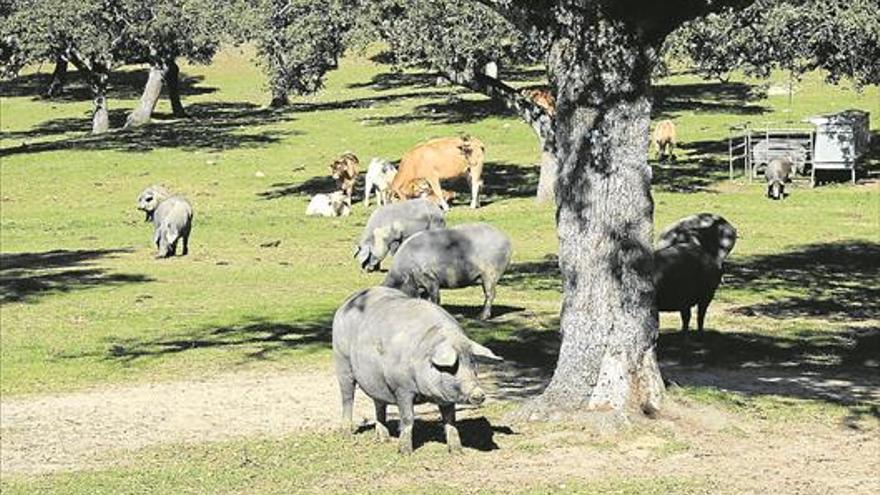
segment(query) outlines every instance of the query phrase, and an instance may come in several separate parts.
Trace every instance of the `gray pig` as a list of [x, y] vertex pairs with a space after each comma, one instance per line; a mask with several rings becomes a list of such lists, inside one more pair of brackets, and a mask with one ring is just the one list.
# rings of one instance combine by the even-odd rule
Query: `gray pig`
[[691, 316], [691, 308], [696, 304], [698, 308], [697, 323], [699, 332], [703, 330], [706, 312], [720, 283], [724, 261], [735, 245], [737, 233], [733, 226], [720, 216], [705, 213], [683, 219], [664, 230], [661, 234], [655, 250], [655, 270], [654, 274], [656, 305], [657, 311], [680, 311], [683, 331], [688, 329]]
[[396, 256], [383, 284], [388, 287], [398, 288], [412, 297], [424, 297], [439, 305], [440, 300], [440, 288], [458, 288], [481, 284], [484, 292], [484, 303], [480, 318], [485, 320], [491, 316], [491, 306], [495, 296], [497, 283], [508, 266], [511, 256], [511, 244], [509, 238], [499, 230], [485, 223], [464, 224], [450, 229], [441, 229], [426, 231], [413, 236], [404, 243]]
[[399, 291], [384, 287], [374, 287], [359, 291], [349, 297], [335, 313], [332, 330], [332, 344], [336, 373], [340, 385], [344, 425], [353, 431], [352, 409], [356, 384], [374, 401], [377, 436], [382, 440], [387, 439], [386, 410], [388, 403], [397, 405], [400, 417], [399, 451], [405, 455], [413, 452], [414, 403], [430, 402], [438, 405], [443, 419], [448, 449], [452, 452], [461, 451], [460, 438], [455, 423], [455, 403], [481, 404], [486, 398], [477, 381], [475, 358], [502, 360], [489, 349], [468, 339], [454, 318], [440, 307], [427, 301], [411, 298]]
[[141, 193], [138, 199], [138, 208], [146, 213], [146, 221], [152, 220], [154, 227], [153, 242], [157, 249], [157, 257], [169, 257], [175, 255], [178, 241], [182, 239], [182, 255], [188, 255], [188, 240], [192, 225], [193, 211], [189, 202], [181, 196], [171, 196], [162, 186], [150, 186]]
[[793, 162], [787, 158], [782, 158], [770, 161], [765, 170], [765, 178], [768, 184], [767, 197], [776, 200], [785, 199], [785, 194], [784, 189], [786, 183], [791, 182], [791, 176], [793, 168]]
[[394, 255], [404, 240], [421, 231], [446, 227], [443, 211], [434, 203], [426, 199], [415, 199], [382, 206], [372, 213], [369, 219], [359, 242], [354, 248], [354, 256], [358, 261], [362, 269], [369, 271], [378, 270], [383, 259], [389, 254]]

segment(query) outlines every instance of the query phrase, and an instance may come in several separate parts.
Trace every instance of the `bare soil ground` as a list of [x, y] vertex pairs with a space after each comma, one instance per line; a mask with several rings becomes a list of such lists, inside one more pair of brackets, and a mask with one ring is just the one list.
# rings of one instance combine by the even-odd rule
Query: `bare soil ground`
[[[424, 480], [487, 489], [529, 485], [539, 479], [600, 479], [619, 477], [680, 477], [707, 480], [706, 491], [736, 493], [879, 493], [880, 479], [880, 429], [875, 418], [864, 419], [856, 425], [812, 417], [796, 421], [763, 420], [683, 400], [669, 401], [661, 418], [635, 424], [632, 430], [604, 440], [574, 426], [515, 425], [516, 434], [494, 434], [492, 440], [499, 448], [451, 464], [454, 472], [425, 470]], [[1, 402], [2, 421], [1, 469], [4, 474], [33, 474], [93, 468], [124, 462], [126, 452], [161, 444], [217, 441], [236, 437], [279, 436], [305, 431], [327, 431], [338, 426], [339, 399], [335, 378], [329, 370], [266, 375], [232, 374], [208, 379], [104, 388], [81, 392], [20, 398]], [[488, 380], [496, 384], [493, 400], [526, 394], [521, 386], [512, 391], [504, 387], [510, 370], [496, 370]], [[364, 488], [392, 488], [412, 481], [402, 473], [398, 479], [386, 476], [364, 481]], [[359, 392], [354, 417], [372, 420], [372, 404]], [[879, 387], [856, 391], [861, 398], [878, 398]], [[420, 408], [421, 418], [435, 420], [436, 412], [430, 405]], [[527, 392], [539, 391], [542, 378], [536, 374]], [[479, 410], [463, 410], [462, 418], [482, 416]], [[768, 386], [747, 372], [740, 379]], [[785, 383], [785, 378], [770, 378], [768, 384]], [[710, 383], [711, 372], [697, 371]], [[597, 442], [608, 445], [597, 456]], [[525, 373], [520, 369], [515, 374], [521, 380]]]

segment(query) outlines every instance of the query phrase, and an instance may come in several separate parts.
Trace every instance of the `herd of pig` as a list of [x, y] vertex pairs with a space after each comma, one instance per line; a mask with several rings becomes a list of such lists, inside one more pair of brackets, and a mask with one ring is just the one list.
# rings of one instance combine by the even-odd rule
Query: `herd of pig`
[[[354, 250], [354, 257], [361, 269], [375, 272], [389, 254], [394, 258], [381, 285], [359, 290], [344, 301], [335, 314], [332, 326], [333, 358], [342, 396], [343, 416], [347, 428], [352, 428], [352, 406], [356, 386], [374, 400], [377, 436], [388, 439], [386, 408], [390, 403], [398, 408], [400, 420], [399, 451], [412, 453], [413, 405], [423, 401], [439, 405], [450, 453], [462, 449], [455, 423], [455, 403], [481, 404], [486, 396], [476, 380], [476, 360], [501, 360], [492, 351], [468, 338], [454, 317], [440, 306], [440, 289], [481, 285], [484, 295], [480, 319], [490, 319], [497, 284], [510, 263], [512, 251], [509, 236], [485, 222], [446, 227], [444, 193], [431, 183], [454, 172], [469, 171], [474, 184], [472, 206], [476, 206], [480, 180], [474, 172], [474, 148], [467, 152], [462, 145], [479, 147], [479, 167], [482, 167], [482, 144], [472, 138], [458, 138], [456, 147], [464, 160], [444, 172], [422, 168], [430, 197], [414, 198], [395, 182], [385, 161], [375, 160], [367, 174], [367, 192], [379, 183], [379, 207], [372, 213]], [[688, 329], [692, 307], [697, 306], [697, 328], [703, 330], [706, 312], [721, 279], [723, 263], [735, 245], [737, 234], [733, 226], [720, 216], [704, 213], [685, 218], [662, 231], [655, 247], [655, 311], [680, 311], [683, 331]], [[138, 196], [138, 207], [154, 225], [153, 241], [160, 257], [175, 256], [178, 242], [182, 242], [182, 254], [186, 256], [194, 211], [188, 201], [160, 186], [149, 186]], [[330, 167], [341, 188], [335, 194], [342, 198], [342, 209], [350, 211], [354, 177], [349, 172], [358, 159], [352, 154], [345, 154]], [[402, 200], [390, 202], [392, 190]]]

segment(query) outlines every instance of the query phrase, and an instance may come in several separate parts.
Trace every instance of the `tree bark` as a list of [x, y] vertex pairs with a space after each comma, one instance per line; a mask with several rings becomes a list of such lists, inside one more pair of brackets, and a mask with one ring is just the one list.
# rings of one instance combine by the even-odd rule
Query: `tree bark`
[[67, 76], [68, 62], [63, 56], [59, 55], [56, 59], [55, 65], [50, 83], [46, 90], [45, 95], [46, 98], [52, 98], [59, 95], [63, 90]]
[[164, 63], [158, 62], [151, 64], [147, 81], [138, 105], [126, 118], [125, 128], [136, 127], [148, 123], [154, 110], [161, 93], [164, 78], [168, 70], [167, 66]]
[[168, 97], [172, 108], [172, 114], [176, 117], [186, 117], [186, 113], [180, 98], [179, 77], [180, 69], [173, 58], [166, 62], [167, 70], [165, 74], [165, 81], [168, 93]]
[[272, 108], [280, 108], [285, 107], [289, 105], [289, 99], [287, 91], [281, 87], [273, 86], [272, 91], [272, 98], [269, 105]]
[[94, 59], [87, 60], [74, 49], [68, 49], [69, 60], [86, 79], [89, 83], [93, 96], [92, 134], [101, 134], [109, 131], [109, 116], [106, 95], [107, 83], [109, 76], [109, 68], [112, 64]]
[[555, 201], [555, 189], [558, 170], [558, 163], [554, 151], [549, 147], [545, 141], [540, 139], [542, 152], [541, 151], [539, 178], [536, 195], [536, 202], [541, 204]]
[[554, 120], [544, 109], [522, 95], [514, 88], [497, 79], [488, 75], [484, 69], [482, 73], [458, 71], [447, 69], [442, 71], [449, 80], [456, 84], [500, 101], [509, 109], [514, 111], [531, 126], [539, 141], [541, 150], [540, 174], [536, 199], [538, 203], [553, 201], [555, 196], [554, 190], [556, 181], [557, 169], [557, 164], [554, 146], [555, 142]]
[[651, 245], [653, 214], [650, 173], [647, 160], [650, 113], [650, 76], [655, 53], [621, 24], [605, 19], [600, 9], [578, 13], [554, 43], [549, 62], [550, 72], [558, 91], [555, 124], [555, 147], [559, 170], [556, 187], [559, 258], [564, 290], [561, 324], [562, 344], [553, 378], [543, 394], [525, 405], [519, 413], [529, 419], [583, 417], [583, 413], [608, 413], [601, 416], [624, 422], [635, 411], [651, 413], [658, 409], [664, 392], [655, 353], [658, 324], [653, 311], [653, 253]]

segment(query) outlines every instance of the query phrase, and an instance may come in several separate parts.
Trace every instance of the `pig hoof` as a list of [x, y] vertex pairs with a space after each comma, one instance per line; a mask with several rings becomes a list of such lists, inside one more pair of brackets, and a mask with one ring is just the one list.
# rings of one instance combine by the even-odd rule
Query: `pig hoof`
[[375, 427], [377, 440], [380, 442], [384, 442], [388, 440], [390, 436], [389, 432], [386, 426], [381, 423], [377, 422]]
[[399, 444], [399, 452], [405, 455], [409, 455], [413, 453], [412, 438], [412, 428], [406, 428], [400, 433]]
[[490, 319], [491, 315], [491, 313], [487, 311], [484, 311], [480, 314], [479, 319], [484, 321]]
[[446, 427], [446, 438], [448, 450], [450, 454], [458, 454], [462, 453], [462, 449], [460, 437], [458, 432], [456, 428], [452, 427]]

